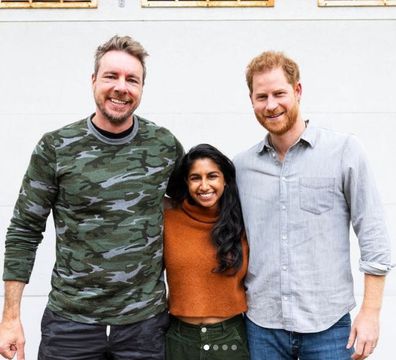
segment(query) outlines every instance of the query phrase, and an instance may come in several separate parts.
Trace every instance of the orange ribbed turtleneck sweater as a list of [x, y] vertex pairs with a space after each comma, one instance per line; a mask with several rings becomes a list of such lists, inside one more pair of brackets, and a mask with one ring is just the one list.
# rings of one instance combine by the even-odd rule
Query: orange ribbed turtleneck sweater
[[215, 273], [211, 270], [217, 267], [216, 250], [210, 239], [212, 228], [217, 219], [217, 212], [212, 210], [192, 205], [184, 201], [181, 208], [175, 209], [169, 209], [165, 211], [164, 228], [164, 259], [169, 289], [169, 310], [174, 316], [193, 317], [229, 317], [246, 311], [247, 307], [243, 281], [247, 268], [248, 247], [245, 238], [243, 242], [243, 263], [241, 268], [234, 276], [228, 276], [223, 273]]

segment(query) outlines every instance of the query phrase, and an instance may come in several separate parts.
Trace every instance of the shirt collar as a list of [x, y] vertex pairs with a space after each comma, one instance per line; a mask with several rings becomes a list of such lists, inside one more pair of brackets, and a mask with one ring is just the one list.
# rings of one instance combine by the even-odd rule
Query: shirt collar
[[309, 145], [313, 148], [314, 148], [317, 142], [318, 133], [318, 129], [315, 127], [311, 125], [309, 125], [309, 120], [306, 120], [305, 123], [306, 123], [306, 127], [304, 131], [299, 140], [299, 141], [303, 141]]
[[[317, 129], [311, 125], [309, 125], [309, 120], [304, 121], [306, 122], [306, 127], [304, 131], [296, 143], [303, 142], [312, 147], [312, 148], [315, 147], [317, 141], [318, 133]], [[267, 151], [269, 149], [274, 150], [274, 149], [270, 141], [269, 134], [270, 133], [267, 133], [263, 141], [260, 142], [257, 149], [257, 153], [261, 155]]]

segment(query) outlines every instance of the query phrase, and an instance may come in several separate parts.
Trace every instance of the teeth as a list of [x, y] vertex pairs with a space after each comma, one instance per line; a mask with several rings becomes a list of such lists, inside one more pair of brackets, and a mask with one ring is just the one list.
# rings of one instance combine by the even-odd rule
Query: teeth
[[202, 197], [204, 198], [208, 198], [214, 194], [213, 192], [209, 193], [202, 193], [198, 195]]
[[124, 105], [127, 104], [127, 101], [123, 101], [118, 99], [114, 99], [112, 98], [111, 100], [113, 103], [120, 104]]

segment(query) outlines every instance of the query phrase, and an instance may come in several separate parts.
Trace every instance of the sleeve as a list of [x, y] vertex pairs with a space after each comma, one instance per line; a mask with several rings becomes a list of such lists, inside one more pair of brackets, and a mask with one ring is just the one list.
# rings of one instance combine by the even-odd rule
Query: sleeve
[[176, 151], [174, 167], [170, 176], [167, 187], [166, 192], [166, 196], [172, 198], [172, 194], [174, 193], [174, 186], [178, 187], [177, 181], [179, 168], [181, 164], [183, 158], [185, 154], [183, 147], [179, 141], [175, 137], [175, 151]]
[[55, 172], [55, 166], [56, 160], [54, 146], [50, 144], [50, 137], [45, 134], [33, 151], [28, 168], [24, 176], [22, 184], [8, 231], [6, 236], [3, 280], [16, 280], [28, 283], [33, 267], [37, 248], [42, 240], [46, 225], [46, 221], [57, 195], [57, 188]]
[[374, 176], [369, 166], [368, 161], [362, 147], [355, 137], [349, 136], [346, 142], [342, 160], [343, 164], [344, 190], [345, 197], [350, 209], [351, 219], [352, 226], [359, 242], [360, 252], [360, 271], [370, 274], [377, 275], [386, 275], [392, 268], [390, 239], [387, 231], [382, 203], [375, 183]]
[[184, 149], [180, 142], [175, 138], [176, 146], [176, 163], [175, 167], [178, 167], [180, 164], [184, 155], [185, 155]]

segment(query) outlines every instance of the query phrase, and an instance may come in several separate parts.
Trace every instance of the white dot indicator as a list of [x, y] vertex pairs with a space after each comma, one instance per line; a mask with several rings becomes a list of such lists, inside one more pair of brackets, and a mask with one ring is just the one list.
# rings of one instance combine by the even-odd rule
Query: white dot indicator
[[202, 333], [206, 333], [207, 332], [207, 328], [206, 327], [202, 327], [204, 328], [201, 328]]
[[223, 346], [222, 344], [222, 348], [224, 351], [228, 350], [228, 345], [224, 344]]
[[238, 347], [236, 346], [238, 345], [233, 344], [231, 347], [232, 350], [235, 351], [236, 351]]
[[203, 346], [203, 348], [206, 352], [207, 351], [210, 349], [210, 345], [206, 344]]

